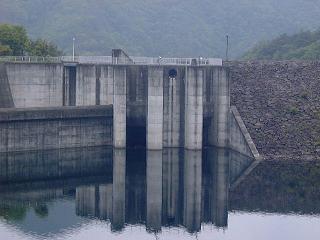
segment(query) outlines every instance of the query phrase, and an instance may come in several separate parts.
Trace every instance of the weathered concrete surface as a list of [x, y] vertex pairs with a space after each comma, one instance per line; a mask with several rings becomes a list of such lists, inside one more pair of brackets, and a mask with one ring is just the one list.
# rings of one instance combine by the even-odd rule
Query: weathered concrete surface
[[232, 106], [230, 110], [229, 123], [230, 133], [229, 144], [229, 148], [230, 148], [238, 152], [247, 156], [251, 156], [257, 160], [261, 160], [261, 157], [257, 150], [255, 145], [251, 138], [251, 137], [236, 107]]
[[96, 99], [97, 93], [96, 85], [98, 80], [98, 86], [100, 86], [99, 77], [95, 74], [97, 73], [95, 65], [78, 65], [77, 68], [77, 72], [76, 93], [76, 104], [77, 106], [81, 106], [96, 105], [96, 103], [100, 101], [100, 98]]
[[[46, 107], [57, 106], [83, 106], [113, 104], [114, 110], [113, 147], [122, 148], [133, 145], [145, 146], [149, 149], [161, 149], [165, 147], [184, 147], [188, 149], [200, 149], [204, 146], [211, 146], [228, 147], [230, 139], [230, 125], [234, 119], [229, 119], [230, 102], [229, 79], [228, 69], [220, 66], [198, 66], [195, 60], [193, 65], [134, 65], [128, 57], [121, 51], [115, 50], [113, 54], [114, 64], [90, 64], [68, 63], [63, 64], [11, 63], [6, 63], [6, 69], [10, 86], [12, 90], [13, 101], [17, 106], [26, 108], [38, 106]], [[242, 153], [247, 154], [244, 150], [246, 146], [242, 146]], [[175, 72], [174, 76], [170, 76], [170, 72]], [[238, 141], [238, 145], [245, 142]]]
[[127, 123], [126, 118], [127, 105], [126, 82], [126, 68], [122, 66], [116, 66], [118, 67], [114, 67], [114, 96], [113, 100], [114, 106], [114, 118], [113, 141], [113, 146], [116, 148], [125, 148], [126, 146], [126, 127]]
[[[184, 100], [185, 96], [184, 89], [185, 67], [164, 67], [164, 79], [163, 96], [164, 100], [163, 129], [163, 147], [180, 147], [184, 146]], [[177, 76], [173, 78], [169, 76], [169, 71], [174, 68], [177, 72]]]
[[320, 108], [320, 61], [256, 61], [254, 62], [233, 62], [225, 63], [225, 65], [230, 67], [231, 89], [231, 104], [236, 106], [252, 138], [256, 145], [259, 152], [267, 159], [320, 159], [320, 120], [319, 116]]
[[148, 75], [148, 94], [147, 105], [148, 103], [147, 110], [147, 129], [146, 133], [147, 143], [147, 148], [151, 150], [159, 149], [157, 150], [163, 149], [163, 71], [162, 67], [153, 67], [149, 68]]
[[0, 108], [10, 108], [14, 107], [14, 104], [12, 96], [11, 90], [8, 79], [6, 68], [4, 64], [0, 64]]
[[112, 106], [95, 106], [91, 107], [79, 107], [49, 108], [45, 109], [41, 108], [25, 109], [0, 109], [0, 152], [52, 149], [106, 145], [112, 145], [112, 131], [113, 119]]
[[15, 107], [19, 108], [30, 107], [41, 107], [62, 106], [63, 98], [62, 92], [63, 66], [62, 64], [41, 64], [43, 63], [38, 64], [32, 63], [33, 64], [23, 63], [6, 63], [7, 74], [10, 86]]
[[100, 105], [106, 105], [113, 104], [113, 67], [109, 65], [96, 65], [96, 71], [99, 72], [100, 72], [99, 79], [97, 76], [97, 80], [98, 78], [100, 82]]
[[220, 67], [215, 67], [211, 73], [212, 75], [213, 102], [213, 113], [212, 118], [211, 127], [209, 128], [211, 132], [209, 137], [209, 144], [214, 146], [221, 147], [228, 147], [229, 143], [229, 123], [230, 99], [230, 93], [229, 78], [227, 69]]
[[203, 144], [202, 139], [203, 141], [203, 92], [204, 70], [196, 67], [188, 67], [187, 70], [185, 89], [185, 114], [184, 119], [185, 117], [184, 125], [185, 129], [184, 138], [184, 148], [192, 150], [197, 150], [202, 149]]

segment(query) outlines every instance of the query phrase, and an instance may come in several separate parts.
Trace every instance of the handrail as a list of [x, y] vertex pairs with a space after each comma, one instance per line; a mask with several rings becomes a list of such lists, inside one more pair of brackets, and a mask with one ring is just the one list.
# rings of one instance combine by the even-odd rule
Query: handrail
[[[86, 64], [113, 64], [112, 56], [75, 56], [75, 59], [71, 56], [48, 57], [34, 56], [0, 56], [0, 62], [5, 62], [42, 63], [52, 63], [73, 62]], [[132, 65], [130, 64], [137, 65], [193, 65], [193, 64], [202, 66], [205, 65], [222, 66], [222, 59], [214, 58], [165, 58], [157, 57], [159, 58], [151, 57], [130, 57], [130, 61], [126, 61], [128, 58], [123, 59], [124, 61], [117, 61], [117, 65]]]

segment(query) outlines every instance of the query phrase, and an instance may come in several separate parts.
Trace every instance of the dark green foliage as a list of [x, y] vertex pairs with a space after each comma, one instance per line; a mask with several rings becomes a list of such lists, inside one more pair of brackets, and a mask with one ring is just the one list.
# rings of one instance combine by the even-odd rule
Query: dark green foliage
[[0, 24], [0, 56], [6, 56], [10, 55], [17, 56], [27, 55], [40, 56], [57, 56], [63, 54], [56, 45], [45, 40], [39, 39], [34, 41], [28, 38], [27, 33], [24, 27], [20, 26], [13, 25], [7, 24]]
[[14, 221], [21, 221], [25, 218], [27, 210], [27, 207], [23, 206], [1, 206], [0, 209], [0, 216], [7, 220]]
[[29, 54], [35, 56], [57, 56], [62, 55], [62, 51], [59, 50], [57, 46], [47, 41], [42, 39], [39, 39], [35, 41], [30, 41], [29, 48]]
[[72, 51], [72, 38], [76, 36], [76, 49], [78, 54], [110, 55], [111, 48], [123, 48], [131, 55], [191, 57], [189, 56], [206, 56], [225, 57], [226, 43], [226, 35], [230, 35], [230, 57], [238, 57], [259, 41], [273, 38], [284, 32], [291, 34], [302, 29], [313, 29], [319, 26], [320, 1], [316, 0], [303, 1], [299, 0], [205, 0], [198, 1], [194, 0], [130, 0], [124, 1], [111, 0], [0, 0], [0, 22], [6, 22], [24, 25], [32, 38], [39, 38], [50, 39], [69, 55]]
[[12, 49], [9, 47], [11, 46], [5, 45], [0, 44], [0, 56], [5, 56], [12, 55]]
[[265, 42], [259, 44], [251, 50], [246, 53], [243, 58], [249, 60], [255, 59], [259, 59], [290, 60], [300, 59], [305, 60], [313, 60], [320, 59], [320, 30], [312, 32], [308, 31], [301, 32], [290, 36], [284, 34], [275, 39], [271, 41]]
[[7, 24], [3, 24], [1, 25], [0, 26], [0, 43], [2, 51], [0, 50], [1, 51], [1, 55], [5, 55], [7, 53], [14, 55], [24, 55], [25, 49], [27, 48], [29, 39], [28, 39], [26, 31], [22, 26], [16, 26]]

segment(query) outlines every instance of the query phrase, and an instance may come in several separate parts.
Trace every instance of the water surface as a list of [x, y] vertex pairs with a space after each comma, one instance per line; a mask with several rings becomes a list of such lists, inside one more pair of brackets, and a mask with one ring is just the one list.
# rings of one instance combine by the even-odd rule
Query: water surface
[[266, 162], [258, 163], [251, 159], [232, 151], [216, 148], [208, 148], [203, 151], [189, 151], [182, 149], [165, 149], [161, 151], [147, 151], [143, 149], [114, 150], [106, 146], [84, 149], [71, 149], [4, 154], [0, 155], [0, 239], [247, 239], [318, 239], [320, 232], [320, 165], [314, 162], [296, 163]]

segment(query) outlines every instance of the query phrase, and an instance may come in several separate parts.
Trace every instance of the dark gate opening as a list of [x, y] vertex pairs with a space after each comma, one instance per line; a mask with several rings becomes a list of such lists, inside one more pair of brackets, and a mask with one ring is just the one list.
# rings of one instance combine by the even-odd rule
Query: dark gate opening
[[76, 66], [66, 66], [64, 67], [63, 86], [63, 105], [66, 106], [75, 106], [76, 104]]

